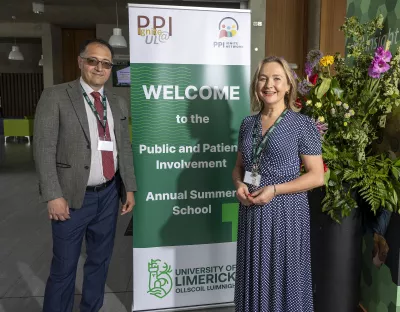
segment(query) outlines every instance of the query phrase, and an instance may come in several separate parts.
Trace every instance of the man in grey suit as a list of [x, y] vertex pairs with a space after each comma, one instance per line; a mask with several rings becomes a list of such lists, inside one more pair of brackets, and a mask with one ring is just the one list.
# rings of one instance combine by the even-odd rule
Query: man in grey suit
[[39, 180], [39, 191], [42, 201], [47, 202], [48, 214], [52, 222], [53, 256], [50, 272], [46, 287], [43, 312], [72, 312], [74, 298], [76, 270], [83, 238], [85, 235], [87, 257], [84, 268], [84, 277], [80, 312], [99, 311], [103, 304], [105, 283], [113, 248], [118, 211], [122, 200], [122, 215], [130, 212], [135, 204], [134, 193], [136, 186], [128, 122], [129, 112], [126, 101], [104, 88], [105, 82], [109, 79], [112, 67], [113, 49], [108, 43], [102, 40], [95, 39], [86, 41], [82, 46], [78, 60], [81, 77], [75, 81], [50, 87], [44, 90], [37, 106], [34, 128], [34, 157]]

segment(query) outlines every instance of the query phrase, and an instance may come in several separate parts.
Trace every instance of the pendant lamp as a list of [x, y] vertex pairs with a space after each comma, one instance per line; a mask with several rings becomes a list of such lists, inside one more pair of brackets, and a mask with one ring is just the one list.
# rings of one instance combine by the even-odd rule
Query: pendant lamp
[[117, 0], [116, 2], [116, 10], [117, 24], [117, 28], [113, 28], [113, 35], [110, 37], [109, 42], [110, 45], [115, 48], [125, 48], [127, 47], [127, 43], [125, 39], [122, 34], [122, 29], [120, 28], [118, 28], [118, 15]]
[[[11, 60], [21, 61], [24, 60], [24, 56], [23, 55], [20, 51], [18, 46], [16, 44], [16, 38], [14, 38], [14, 46], [13, 44], [12, 49], [9, 54], [8, 59]], [[14, 25], [15, 25], [15, 21], [16, 17], [14, 16], [12, 16], [12, 17], [14, 21]]]

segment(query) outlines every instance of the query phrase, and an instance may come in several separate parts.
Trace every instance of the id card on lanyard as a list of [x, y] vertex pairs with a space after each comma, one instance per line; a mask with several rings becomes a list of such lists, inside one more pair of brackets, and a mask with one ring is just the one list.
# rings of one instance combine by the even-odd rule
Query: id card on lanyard
[[287, 113], [287, 109], [285, 109], [268, 130], [263, 137], [260, 138], [259, 133], [262, 132], [261, 117], [261, 113], [259, 113], [257, 121], [253, 127], [252, 140], [252, 172], [245, 171], [244, 182], [252, 185], [258, 187], [261, 182], [261, 176], [259, 172], [261, 157], [264, 150], [267, 144], [268, 139], [274, 130]]
[[103, 140], [99, 137], [98, 146], [98, 150], [101, 151], [112, 151], [114, 150], [113, 143], [109, 137], [107, 141], [106, 129], [107, 123], [107, 100], [105, 96], [101, 96], [102, 100], [103, 112], [103, 119], [101, 119], [99, 114], [92, 102], [85, 91], [81, 85], [81, 87], [83, 91], [83, 95], [85, 99], [95, 116], [97, 120], [102, 127], [104, 131], [104, 135]]

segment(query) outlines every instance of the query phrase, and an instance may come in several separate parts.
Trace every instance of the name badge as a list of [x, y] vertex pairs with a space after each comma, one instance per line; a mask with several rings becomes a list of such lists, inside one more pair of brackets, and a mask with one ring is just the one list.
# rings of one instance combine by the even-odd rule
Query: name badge
[[260, 185], [261, 179], [261, 175], [246, 171], [245, 174], [244, 181], [245, 183], [253, 185], [257, 187]]
[[111, 141], [107, 141], [99, 140], [98, 143], [98, 150], [101, 151], [112, 151], [114, 150], [113, 146], [113, 142]]

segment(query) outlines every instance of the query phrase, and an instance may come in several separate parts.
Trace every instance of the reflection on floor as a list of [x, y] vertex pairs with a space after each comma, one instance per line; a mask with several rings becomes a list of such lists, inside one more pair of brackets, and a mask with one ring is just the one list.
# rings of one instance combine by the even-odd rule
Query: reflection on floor
[[[32, 149], [27, 140], [21, 139], [15, 141], [10, 137], [4, 145], [4, 137], [0, 137], [0, 297], [0, 312], [37, 312], [42, 311], [44, 289], [50, 265], [52, 244], [50, 223], [47, 218], [46, 205], [38, 203], [37, 186], [32, 154]], [[124, 312], [131, 311], [132, 295], [132, 257], [131, 236], [123, 236], [130, 220], [130, 216], [119, 217], [114, 251], [107, 282], [105, 300], [102, 312]], [[74, 312], [77, 311], [81, 292], [83, 265], [86, 257], [85, 252], [85, 246], [83, 246], [78, 266]], [[223, 309], [215, 309], [212, 311], [233, 311], [233, 307]]]

